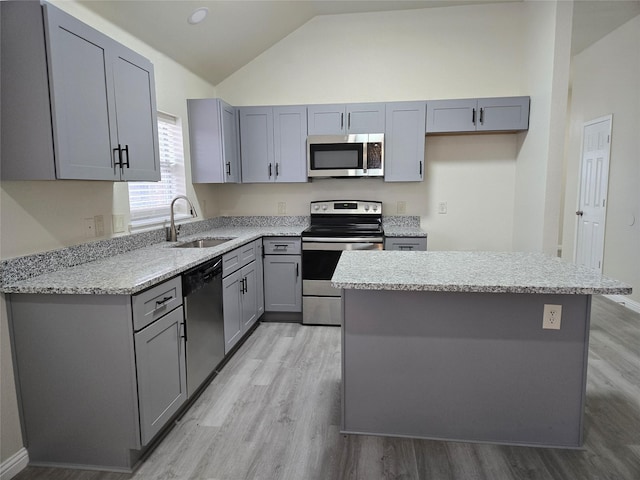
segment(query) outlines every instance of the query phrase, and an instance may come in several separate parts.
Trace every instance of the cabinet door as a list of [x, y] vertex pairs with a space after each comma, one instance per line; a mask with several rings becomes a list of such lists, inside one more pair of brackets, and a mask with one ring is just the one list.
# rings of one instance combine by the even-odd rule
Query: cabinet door
[[262, 240], [256, 240], [256, 283], [257, 305], [257, 320], [261, 317], [264, 312], [264, 283], [263, 244]]
[[123, 165], [121, 171], [123, 180], [134, 181], [159, 181], [161, 177], [159, 161], [157, 114], [153, 65], [146, 59], [134, 52], [120, 45], [116, 45], [113, 63], [117, 132], [117, 143], [124, 150], [122, 155]]
[[223, 279], [223, 302], [224, 324], [225, 354], [227, 354], [239, 340], [242, 334], [242, 304], [241, 299], [242, 283], [242, 275], [240, 270]]
[[187, 99], [192, 179], [193, 183], [238, 183], [240, 179], [237, 109], [221, 100], [221, 99]]
[[274, 140], [275, 182], [307, 182], [306, 146], [307, 128], [307, 114], [306, 107], [292, 106], [290, 107], [273, 107], [274, 131]]
[[478, 99], [478, 108], [477, 131], [515, 131], [528, 129], [529, 111], [529, 107], [530, 101], [529, 97], [503, 97], [499, 98], [490, 98]]
[[142, 330], [135, 334], [136, 362], [136, 368], [138, 380], [138, 388], [142, 445], [146, 445], [162, 428], [184, 402], [187, 397], [186, 382], [184, 326], [183, 308], [179, 307]]
[[477, 106], [477, 99], [463, 99], [461, 100], [436, 100], [427, 102], [426, 133], [455, 132], [467, 132], [476, 130]]
[[255, 261], [242, 268], [241, 272], [244, 285], [242, 291], [242, 332], [243, 334], [248, 331], [251, 326], [257, 321], [258, 316], [257, 314], [258, 310], [257, 301], [258, 301], [257, 288], [258, 283], [257, 278], [257, 269]]
[[364, 133], [381, 133], [385, 132], [385, 103], [365, 103], [363, 104], [346, 104], [346, 119], [347, 133], [353, 134]]
[[346, 133], [345, 104], [328, 104], [326, 105], [311, 105], [307, 106], [308, 129], [308, 135], [337, 135]]
[[49, 4], [45, 2], [44, 7], [49, 69], [50, 95], [52, 113], [56, 171], [56, 178], [64, 179], [120, 180], [120, 169], [113, 164], [117, 159], [112, 149], [117, 144], [115, 116], [115, 104], [113, 94], [113, 65], [109, 50], [116, 43], [104, 35]]
[[275, 177], [273, 134], [273, 111], [271, 107], [249, 107], [240, 109], [240, 125], [242, 177], [243, 183], [261, 183], [274, 181]]
[[240, 183], [240, 161], [238, 139], [238, 124], [237, 109], [218, 99], [219, 106], [220, 122], [222, 129], [222, 152], [223, 174], [222, 178], [225, 183]]
[[265, 303], [265, 311], [292, 312], [300, 312], [302, 303], [301, 277], [300, 266], [301, 259], [300, 255], [266, 255], [264, 262], [264, 281]]
[[385, 170], [384, 181], [389, 182], [414, 181], [422, 181], [424, 172], [425, 140], [425, 118], [426, 102], [399, 102], [397, 103], [387, 103], [386, 108], [385, 157]]

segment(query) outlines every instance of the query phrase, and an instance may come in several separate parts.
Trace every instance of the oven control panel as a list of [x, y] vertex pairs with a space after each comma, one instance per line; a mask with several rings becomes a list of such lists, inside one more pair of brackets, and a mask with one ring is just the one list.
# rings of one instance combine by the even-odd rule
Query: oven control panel
[[364, 215], [369, 214], [378, 215], [382, 215], [382, 202], [357, 200], [328, 200], [324, 201], [315, 201], [310, 203], [310, 210], [311, 214], [334, 214]]

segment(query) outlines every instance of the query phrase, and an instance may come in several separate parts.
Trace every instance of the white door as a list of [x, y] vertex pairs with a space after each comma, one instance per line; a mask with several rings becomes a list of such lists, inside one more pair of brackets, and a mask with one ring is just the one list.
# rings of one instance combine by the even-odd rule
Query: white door
[[584, 123], [578, 209], [576, 213], [578, 221], [575, 263], [579, 265], [584, 265], [602, 272], [603, 262], [606, 207], [610, 151], [612, 115]]

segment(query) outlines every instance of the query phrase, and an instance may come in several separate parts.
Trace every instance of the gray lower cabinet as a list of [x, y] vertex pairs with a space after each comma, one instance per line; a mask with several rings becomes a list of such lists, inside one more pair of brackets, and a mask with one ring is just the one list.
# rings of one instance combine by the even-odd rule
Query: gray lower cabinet
[[187, 399], [185, 353], [184, 324], [183, 308], [181, 306], [135, 334], [136, 368], [137, 372], [141, 437], [143, 445], [147, 445], [156, 434], [161, 430], [184, 403]]
[[384, 243], [384, 250], [409, 251], [425, 251], [427, 248], [427, 237], [386, 237]]
[[256, 245], [261, 240], [257, 240], [223, 255], [223, 308], [224, 322], [225, 354], [229, 353], [239, 340], [246, 334], [259, 318], [259, 312], [263, 309], [258, 306], [260, 299], [258, 292], [261, 283], [258, 277], [259, 270], [256, 259]]
[[359, 104], [330, 104], [308, 105], [307, 110], [309, 135], [333, 135], [367, 133], [383, 133], [385, 129], [385, 103], [361, 103]]
[[267, 237], [263, 239], [264, 251], [264, 292], [265, 312], [302, 312], [301, 250], [301, 243], [299, 238], [283, 237]]
[[425, 120], [426, 102], [395, 102], [386, 104], [385, 157], [385, 169], [384, 182], [422, 181], [424, 173], [425, 147]]
[[65, 465], [112, 470], [130, 470], [142, 456], [152, 440], [186, 401], [185, 345], [183, 335], [183, 314], [180, 276], [133, 296], [116, 295], [11, 294], [8, 298], [11, 337], [24, 436], [31, 465]]
[[255, 241], [256, 257], [256, 274], [257, 314], [257, 318], [260, 318], [263, 314], [265, 310], [264, 291], [264, 265], [262, 260], [264, 257], [264, 248], [262, 239]]
[[530, 97], [526, 96], [519, 97], [502, 97], [473, 99], [435, 100], [427, 102], [426, 133], [496, 132], [508, 132], [528, 130]]
[[143, 57], [48, 3], [8, 1], [0, 3], [2, 18], [2, 93], [1, 104], [2, 126], [2, 180], [41, 180], [62, 179], [160, 181], [154, 74], [153, 64]]
[[239, 183], [241, 178], [240, 173], [240, 166], [238, 120], [237, 109], [218, 98], [210, 99], [187, 99], [192, 179], [193, 183]]
[[306, 106], [267, 106], [265, 107], [243, 107], [239, 109], [240, 115], [242, 183], [298, 182], [307, 182], [306, 159], [306, 143], [307, 129]]

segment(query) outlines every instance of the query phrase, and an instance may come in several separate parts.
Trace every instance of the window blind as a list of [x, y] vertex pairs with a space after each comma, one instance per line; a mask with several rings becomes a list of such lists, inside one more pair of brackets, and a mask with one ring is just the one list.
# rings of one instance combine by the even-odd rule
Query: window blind
[[[170, 213], [169, 209], [172, 199], [178, 195], [185, 195], [186, 189], [185, 184], [184, 149], [181, 123], [177, 117], [164, 113], [158, 112], [158, 132], [161, 175], [161, 182], [128, 182], [131, 224], [132, 229], [148, 226], [168, 220]], [[176, 213], [187, 213], [186, 202], [176, 202], [175, 207]]]

